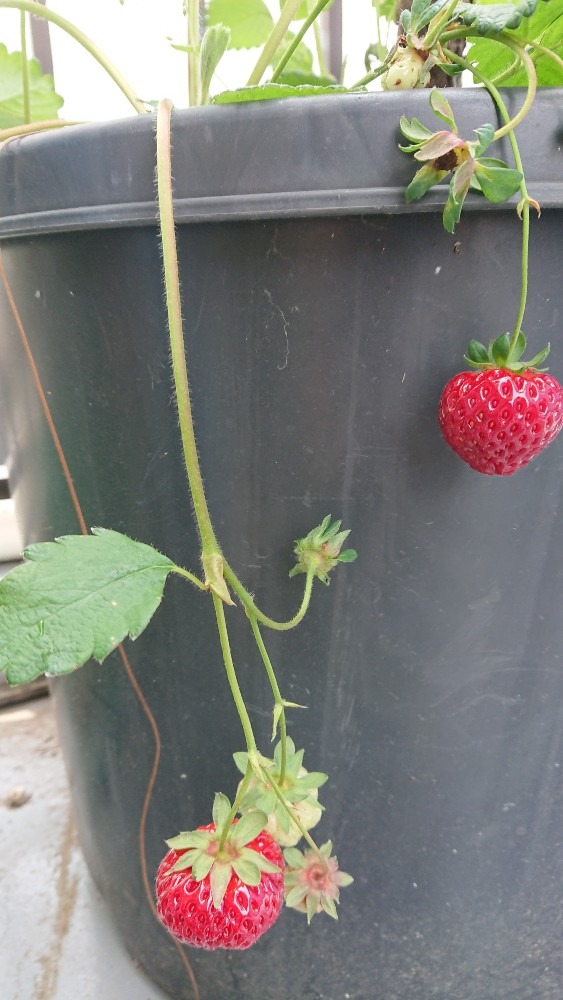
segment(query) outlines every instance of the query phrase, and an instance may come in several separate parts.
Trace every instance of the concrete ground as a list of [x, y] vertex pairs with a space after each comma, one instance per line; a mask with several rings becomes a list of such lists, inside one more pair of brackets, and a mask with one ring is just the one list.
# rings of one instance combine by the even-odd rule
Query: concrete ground
[[0, 709], [0, 825], [3, 847], [0, 857], [0, 996], [5, 1000], [171, 1000], [136, 968], [118, 939], [105, 906], [91, 880], [76, 839], [64, 766], [58, 745], [55, 719], [50, 697], [43, 697]]

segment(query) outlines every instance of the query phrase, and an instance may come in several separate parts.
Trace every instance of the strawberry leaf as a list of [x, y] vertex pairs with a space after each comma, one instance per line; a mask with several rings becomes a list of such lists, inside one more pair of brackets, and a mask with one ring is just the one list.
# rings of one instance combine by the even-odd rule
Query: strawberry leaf
[[455, 10], [455, 20], [460, 22], [471, 28], [480, 35], [492, 35], [497, 34], [506, 29], [517, 29], [521, 24], [523, 19], [531, 16], [535, 11], [537, 4], [537, 0], [522, 0], [516, 3], [481, 4], [459, 3]]
[[455, 176], [451, 179], [448, 196], [442, 217], [444, 227], [448, 232], [453, 233], [455, 229], [455, 225], [459, 222], [463, 205], [465, 195], [461, 195], [459, 200], [456, 199], [453, 191]]
[[493, 125], [490, 124], [486, 124], [474, 130], [478, 137], [478, 141], [475, 152], [479, 156], [486, 150], [493, 140], [495, 129]]
[[222, 24], [230, 29], [229, 49], [243, 49], [262, 46], [268, 38], [274, 25], [273, 18], [264, 0], [237, 0], [237, 4], [229, 0], [210, 0], [206, 5], [206, 25], [213, 25]]
[[159, 605], [167, 575], [174, 569], [174, 563], [149, 546], [135, 541], [117, 532], [95, 527], [89, 536], [65, 536], [53, 542], [32, 545], [23, 552], [26, 562], [6, 575], [0, 583], [0, 669], [6, 669], [9, 683], [15, 685], [28, 682], [42, 674], [59, 675], [72, 671], [93, 657], [100, 662], [127, 636], [135, 640], [145, 628]]
[[429, 129], [422, 125], [418, 119], [414, 118], [410, 121], [403, 115], [400, 120], [400, 128], [403, 135], [413, 143], [421, 144], [427, 140], [433, 133]]
[[215, 104], [227, 104], [269, 100], [291, 97], [305, 97], [344, 93], [348, 92], [347, 88], [338, 85], [330, 86], [320, 86], [303, 84], [299, 86], [290, 86], [286, 84], [266, 83], [253, 86], [249, 86], [229, 91], [225, 91], [215, 96], [211, 102]]
[[[0, 44], [0, 129], [6, 129], [25, 123], [25, 112], [22, 77], [22, 52], [9, 53], [5, 45]], [[35, 59], [31, 59], [27, 62], [30, 87], [30, 116], [32, 122], [56, 118], [57, 114], [63, 103], [63, 99], [55, 92], [52, 76], [42, 74], [39, 62]]]

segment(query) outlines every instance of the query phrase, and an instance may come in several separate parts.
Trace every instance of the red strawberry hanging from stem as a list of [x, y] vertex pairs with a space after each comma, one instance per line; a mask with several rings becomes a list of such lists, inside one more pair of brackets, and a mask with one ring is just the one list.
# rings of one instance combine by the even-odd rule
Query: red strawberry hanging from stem
[[549, 354], [549, 345], [528, 362], [521, 359], [527, 345], [525, 335], [520, 331], [514, 342], [506, 333], [491, 342], [488, 349], [474, 339], [469, 343], [466, 359], [474, 370], [462, 372], [451, 379], [443, 391], [439, 406], [439, 421], [445, 439], [455, 452], [476, 471], [491, 475], [511, 475], [538, 455], [559, 433], [563, 425], [563, 390], [557, 380], [538, 367]]

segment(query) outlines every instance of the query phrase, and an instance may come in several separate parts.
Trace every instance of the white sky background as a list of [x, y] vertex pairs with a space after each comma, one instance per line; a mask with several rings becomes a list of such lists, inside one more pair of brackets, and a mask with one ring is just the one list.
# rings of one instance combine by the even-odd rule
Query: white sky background
[[[171, 49], [167, 36], [180, 43], [185, 43], [186, 20], [182, 13], [182, 0], [126, 0], [123, 6], [116, 0], [48, 0], [49, 7], [72, 22], [94, 41], [118, 67], [144, 100], [157, 100], [165, 96], [171, 98], [178, 107], [187, 103], [186, 55]], [[66, 100], [60, 115], [70, 119], [101, 120], [135, 114], [122, 94], [88, 53], [55, 25], [50, 25], [56, 89]], [[369, 43], [375, 41], [376, 21], [371, 0], [344, 0], [344, 29], [343, 52], [347, 56], [346, 83], [352, 84], [364, 75], [364, 53]], [[228, 52], [220, 68], [220, 78], [216, 80], [212, 92], [243, 85], [257, 57], [257, 50], [243, 52]], [[0, 40], [12, 51], [19, 49], [19, 11], [1, 10], [0, 15]], [[274, 12], [279, 9], [275, 0], [265, 0]], [[306, 39], [310, 48], [315, 50], [312, 32]]]

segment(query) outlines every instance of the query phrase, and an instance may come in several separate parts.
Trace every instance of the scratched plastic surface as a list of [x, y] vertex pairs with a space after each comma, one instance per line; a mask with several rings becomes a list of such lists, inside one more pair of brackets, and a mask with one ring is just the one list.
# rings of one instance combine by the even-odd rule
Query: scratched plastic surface
[[[300, 603], [300, 578], [288, 580], [292, 543], [329, 513], [344, 520], [359, 559], [338, 569], [329, 588], [316, 587], [311, 612], [295, 632], [267, 637], [285, 699], [310, 706], [289, 716], [295, 745], [307, 747], [306, 766], [328, 772], [319, 838], [333, 840], [342, 868], [356, 879], [342, 894], [339, 922], [287, 911], [248, 953], [189, 951], [203, 1000], [556, 1000], [563, 996], [563, 651], [561, 499], [563, 444], [559, 438], [531, 465], [506, 479], [479, 475], [461, 463], [441, 439], [435, 412], [442, 387], [457, 370], [470, 337], [485, 341], [510, 327], [516, 312], [519, 274], [518, 221], [512, 210], [468, 211], [453, 239], [443, 232], [438, 213], [339, 215], [186, 223], [178, 231], [195, 418], [211, 513], [227, 556], [268, 614], [288, 618]], [[158, 245], [152, 225], [30, 236], [4, 242], [3, 259], [88, 523], [126, 531], [197, 571], [198, 555], [171, 397]], [[177, 953], [145, 902], [138, 857], [138, 823], [154, 756], [154, 737], [118, 657], [89, 666], [56, 686], [83, 849], [130, 951], [175, 1000], [194, 996]], [[159, 727], [163, 747], [145, 834], [149, 873], [153, 877], [168, 837], [208, 821], [215, 790], [233, 794], [238, 779], [230, 754], [245, 747], [228, 697], [210, 603], [178, 579], [170, 582], [154, 622], [127, 653]], [[1, 396], [15, 498], [27, 541], [77, 530], [76, 520], [11, 312], [1, 293]], [[551, 207], [532, 228], [530, 293], [526, 330], [535, 351], [551, 339], [551, 373], [562, 377], [561, 211]], [[234, 656], [260, 744], [267, 752], [271, 723], [269, 689], [244, 614], [228, 609]], [[326, 144], [318, 121], [298, 170], [323, 176]], [[413, 113], [423, 118], [427, 95], [414, 95]]]

